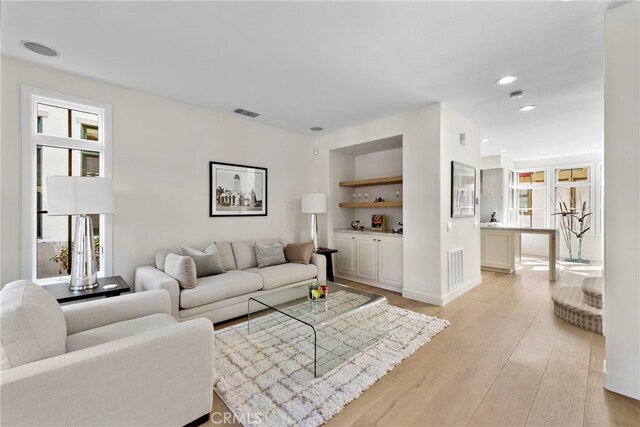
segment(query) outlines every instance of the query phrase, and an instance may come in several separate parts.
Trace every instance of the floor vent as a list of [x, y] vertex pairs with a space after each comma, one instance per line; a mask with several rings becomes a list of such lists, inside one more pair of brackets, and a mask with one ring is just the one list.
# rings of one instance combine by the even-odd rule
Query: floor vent
[[235, 109], [234, 112], [235, 113], [249, 117], [254, 118], [259, 116], [261, 114], [247, 110], [239, 108], [237, 109]]
[[448, 271], [449, 287], [449, 291], [453, 290], [463, 284], [463, 267], [464, 269], [463, 253], [464, 253], [462, 248], [448, 251]]

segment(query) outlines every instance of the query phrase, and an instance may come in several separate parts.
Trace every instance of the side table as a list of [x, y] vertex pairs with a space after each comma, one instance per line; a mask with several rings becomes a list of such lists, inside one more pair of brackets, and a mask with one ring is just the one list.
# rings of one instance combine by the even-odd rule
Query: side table
[[319, 248], [316, 252], [317, 254], [324, 255], [326, 259], [326, 276], [327, 280], [333, 282], [334, 280], [333, 268], [332, 259], [332, 254], [339, 251], [335, 249], [325, 248]]
[[[121, 276], [108, 277], [98, 278], [98, 286], [92, 289], [77, 291], [71, 291], [67, 282], [54, 284], [45, 286], [46, 290], [55, 297], [58, 303], [63, 303], [101, 297], [108, 297], [117, 296], [125, 292], [129, 292], [131, 288]], [[110, 287], [107, 289], [103, 288], [110, 285], [117, 285], [114, 287]]]

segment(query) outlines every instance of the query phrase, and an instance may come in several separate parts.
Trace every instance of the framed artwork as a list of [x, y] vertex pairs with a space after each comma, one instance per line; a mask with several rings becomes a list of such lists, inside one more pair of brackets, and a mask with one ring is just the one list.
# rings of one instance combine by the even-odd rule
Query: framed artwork
[[210, 198], [210, 217], [231, 216], [267, 216], [267, 169], [265, 168], [217, 162], [209, 162]]
[[451, 217], [456, 218], [473, 217], [475, 214], [475, 203], [476, 197], [475, 193], [476, 183], [476, 171], [474, 167], [454, 161], [451, 161]]

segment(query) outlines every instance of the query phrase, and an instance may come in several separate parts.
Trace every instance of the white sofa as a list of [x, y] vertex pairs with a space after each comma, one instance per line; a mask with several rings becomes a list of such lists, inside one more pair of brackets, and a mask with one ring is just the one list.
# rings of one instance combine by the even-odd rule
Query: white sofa
[[[326, 280], [326, 260], [324, 256], [313, 253], [310, 264], [288, 263], [262, 268], [258, 268], [255, 252], [255, 241], [241, 241], [237, 242], [216, 242], [225, 273], [212, 276], [198, 278], [196, 287], [191, 289], [182, 289], [179, 285], [178, 281], [164, 272], [165, 257], [170, 253], [182, 254], [181, 248], [161, 249], [157, 251], [154, 266], [144, 266], [136, 268], [135, 277], [135, 292], [159, 289], [166, 289], [171, 296], [171, 314], [180, 321], [201, 317], [205, 317], [215, 323], [247, 314], [247, 304], [249, 297], [317, 280], [322, 281]], [[278, 242], [284, 245], [281, 239], [263, 239], [256, 242], [268, 244]]]
[[161, 290], [61, 306], [46, 290], [25, 280], [8, 283], [0, 292], [1, 337], [0, 408], [3, 426], [172, 426], [185, 425], [210, 413], [212, 404], [213, 370], [213, 331], [211, 323], [204, 318], [180, 324], [170, 314], [170, 298], [167, 292]]

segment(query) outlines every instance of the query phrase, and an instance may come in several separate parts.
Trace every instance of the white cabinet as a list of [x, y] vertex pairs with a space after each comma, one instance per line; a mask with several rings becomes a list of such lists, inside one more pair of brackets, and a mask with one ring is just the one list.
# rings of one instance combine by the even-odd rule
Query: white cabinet
[[514, 241], [514, 237], [520, 237], [516, 234], [509, 231], [487, 230], [481, 230], [481, 266], [483, 269], [510, 273], [515, 270], [515, 247], [518, 240]]
[[384, 288], [398, 291], [402, 289], [403, 267], [402, 236], [377, 235], [373, 233], [343, 232], [337, 232], [335, 239], [338, 251], [337, 258], [337, 274], [353, 280]]
[[350, 234], [344, 233], [340, 233], [336, 235], [337, 257], [337, 273], [345, 275], [355, 275], [355, 244], [356, 238]]
[[378, 280], [382, 282], [393, 284], [402, 285], [403, 269], [403, 251], [402, 240], [397, 238], [389, 239], [382, 238], [378, 240]]
[[358, 277], [372, 280], [377, 280], [378, 278], [377, 263], [378, 254], [377, 247], [378, 241], [377, 237], [366, 235], [356, 237], [356, 274]]

